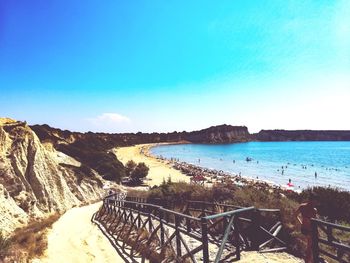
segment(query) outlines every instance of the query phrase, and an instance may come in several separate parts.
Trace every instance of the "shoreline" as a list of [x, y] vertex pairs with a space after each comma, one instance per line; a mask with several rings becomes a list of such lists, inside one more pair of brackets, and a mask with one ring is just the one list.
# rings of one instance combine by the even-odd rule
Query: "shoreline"
[[130, 159], [137, 163], [144, 162], [149, 168], [149, 172], [144, 182], [146, 186], [150, 187], [162, 184], [162, 182], [168, 180], [169, 176], [173, 182], [190, 182], [190, 177], [173, 168], [167, 160], [159, 160], [151, 155], [149, 153], [149, 149], [156, 146], [163, 145], [168, 145], [171, 143], [157, 143], [155, 144], [140, 144], [132, 146], [124, 147], [117, 147], [112, 150], [116, 155], [119, 161], [121, 161], [125, 165]]
[[[239, 175], [221, 170], [218, 170], [195, 165], [190, 163], [177, 161], [155, 156], [150, 153], [151, 148], [159, 146], [160, 145], [155, 144], [153, 145], [146, 145], [149, 146], [142, 149], [145, 149], [144, 155], [150, 158], [153, 158], [161, 162], [165, 162], [172, 167], [180, 171], [190, 177], [203, 176], [207, 181], [211, 181], [210, 185], [211, 184], [230, 181], [238, 186], [244, 186], [267, 187], [271, 189], [286, 191], [295, 190], [268, 180], [256, 179], [252, 177]], [[167, 142], [162, 145], [169, 145]], [[170, 144], [176, 144], [175, 142]]]
[[[257, 179], [247, 176], [243, 176], [231, 173], [203, 167], [176, 160], [170, 160], [162, 157], [158, 157], [151, 154], [150, 150], [155, 147], [163, 145], [181, 144], [185, 144], [189, 142], [174, 142], [169, 143], [160, 143], [142, 144], [126, 147], [119, 147], [114, 149], [114, 151], [120, 161], [125, 165], [128, 160], [133, 160], [137, 162], [144, 162], [150, 168], [149, 175], [146, 177], [145, 184], [151, 187], [155, 185], [159, 185], [170, 176], [172, 182], [185, 182], [189, 183], [193, 180], [194, 183], [202, 184], [209, 187], [216, 183], [230, 182], [238, 186], [253, 186], [259, 188], [268, 188], [272, 190], [291, 191], [295, 191], [294, 188], [288, 188], [287, 186], [283, 186], [270, 181]], [[164, 176], [167, 172], [168, 176]]]

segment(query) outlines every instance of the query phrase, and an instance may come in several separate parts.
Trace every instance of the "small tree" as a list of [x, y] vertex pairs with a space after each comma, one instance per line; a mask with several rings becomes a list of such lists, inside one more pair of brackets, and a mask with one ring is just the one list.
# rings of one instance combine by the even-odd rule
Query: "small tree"
[[132, 173], [135, 169], [137, 165], [133, 160], [129, 160], [126, 164], [125, 167], [126, 171], [126, 175], [128, 176], [131, 176]]
[[146, 164], [142, 162], [138, 164], [137, 165], [131, 173], [131, 178], [136, 179], [134, 180], [140, 181], [147, 176], [149, 171], [149, 167], [145, 165]]

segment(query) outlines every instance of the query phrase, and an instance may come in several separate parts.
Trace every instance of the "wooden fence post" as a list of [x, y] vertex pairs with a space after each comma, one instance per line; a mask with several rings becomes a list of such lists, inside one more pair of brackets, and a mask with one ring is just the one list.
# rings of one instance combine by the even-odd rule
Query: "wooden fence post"
[[191, 231], [191, 224], [190, 219], [186, 217], [185, 221], [186, 219], [186, 224], [187, 232], [190, 233]]
[[318, 227], [317, 222], [313, 219], [311, 219], [311, 225], [312, 243], [313, 261], [315, 263], [319, 263], [319, 254], [318, 237]]
[[181, 257], [182, 253], [181, 255], [181, 241], [179, 227], [179, 218], [176, 214], [175, 217], [175, 230], [176, 242], [176, 246], [177, 256], [180, 257]]
[[259, 250], [260, 234], [260, 214], [259, 210], [255, 209], [253, 212], [252, 219], [252, 227], [253, 231], [252, 242], [252, 250], [258, 251]]
[[159, 215], [160, 225], [160, 242], [162, 247], [164, 244], [164, 238], [165, 232], [164, 234], [163, 218], [163, 212], [162, 210], [158, 208]]
[[149, 209], [148, 212], [148, 223], [149, 233], [152, 233], [152, 220], [151, 222], [152, 218], [151, 216], [152, 210], [153, 209]]
[[202, 216], [201, 221], [202, 236], [203, 254], [203, 262], [205, 263], [209, 263], [209, 259], [208, 242], [208, 231], [207, 220], [203, 217]]

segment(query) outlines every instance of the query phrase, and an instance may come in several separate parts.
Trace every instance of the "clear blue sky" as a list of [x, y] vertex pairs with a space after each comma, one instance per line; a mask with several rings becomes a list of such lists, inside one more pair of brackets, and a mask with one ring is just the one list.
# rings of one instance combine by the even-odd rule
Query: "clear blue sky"
[[32, 124], [48, 124], [56, 127], [78, 131], [105, 131], [109, 132], [194, 130], [220, 124], [247, 125], [250, 131], [273, 128], [296, 129], [350, 129], [348, 118], [350, 107], [350, 0], [320, 0], [308, 1], [284, 0], [174, 1], [101, 1], [47, 0], [37, 1], [1, 0], [0, 8], [0, 115], [26, 121]]

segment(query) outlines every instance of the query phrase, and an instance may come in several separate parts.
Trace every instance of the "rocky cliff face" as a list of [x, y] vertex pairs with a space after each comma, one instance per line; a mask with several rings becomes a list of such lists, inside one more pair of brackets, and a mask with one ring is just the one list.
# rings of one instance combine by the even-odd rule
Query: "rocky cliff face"
[[103, 182], [100, 176], [90, 169], [87, 174], [81, 171], [79, 162], [69, 156], [57, 151], [50, 143], [42, 144], [35, 133], [24, 122], [17, 122], [13, 120], [0, 118], [0, 229], [10, 232], [16, 227], [26, 223], [32, 218], [38, 218], [43, 217], [53, 212], [62, 212], [76, 205], [79, 205], [100, 198], [103, 192], [102, 188]]
[[244, 142], [250, 140], [250, 135], [248, 131], [247, 127], [243, 126], [219, 125], [221, 126], [215, 126], [205, 129], [198, 131], [186, 133], [184, 136], [185, 140], [195, 143], [209, 143], [213, 144], [218, 143], [223, 143]]

